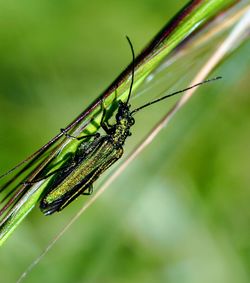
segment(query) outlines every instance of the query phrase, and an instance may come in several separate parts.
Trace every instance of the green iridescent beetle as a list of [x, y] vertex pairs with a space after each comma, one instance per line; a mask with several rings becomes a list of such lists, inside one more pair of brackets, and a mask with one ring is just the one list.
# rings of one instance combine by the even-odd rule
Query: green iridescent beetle
[[[130, 128], [134, 125], [135, 121], [133, 116], [140, 110], [167, 98], [186, 91], [197, 86], [221, 78], [219, 77], [204, 81], [187, 88], [164, 96], [131, 111], [129, 103], [132, 91], [134, 79], [134, 65], [135, 57], [133, 47], [129, 38], [127, 37], [132, 52], [133, 60], [132, 77], [128, 96], [126, 102], [118, 101], [118, 108], [116, 116], [116, 124], [110, 125], [106, 119], [106, 110], [102, 102], [102, 108], [103, 112], [100, 126], [105, 131], [104, 135], [98, 133], [81, 137], [75, 137], [68, 134], [66, 130], [62, 129], [62, 133], [67, 137], [80, 140], [81, 142], [75, 154], [60, 168], [47, 174], [43, 171], [31, 182], [24, 182], [27, 187], [32, 184], [38, 182], [51, 176], [54, 176], [44, 191], [40, 200], [40, 209], [46, 216], [62, 210], [80, 195], [90, 195], [93, 189], [93, 184], [99, 177], [99, 176], [123, 156], [123, 147], [127, 137], [131, 135]], [[1, 178], [19, 167], [18, 165], [0, 177]]]

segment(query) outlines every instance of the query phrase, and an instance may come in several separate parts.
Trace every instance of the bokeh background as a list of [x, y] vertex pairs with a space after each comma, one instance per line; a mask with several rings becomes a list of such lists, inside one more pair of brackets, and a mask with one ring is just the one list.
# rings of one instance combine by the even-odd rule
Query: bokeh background
[[[249, 96], [250, 46], [249, 41], [235, 51], [215, 72], [223, 76], [223, 81], [204, 89], [201, 95], [197, 95], [178, 114], [171, 123], [144, 152], [107, 191], [72, 227], [29, 275], [25, 282], [144, 282], [197, 283], [250, 282], [250, 211], [249, 207], [250, 193], [250, 145], [250, 100]], [[2, 173], [45, 143], [91, 103], [130, 62], [131, 55], [124, 37], [130, 35], [137, 53], [143, 48], [162, 27], [187, 1], [159, 1], [155, 0], [121, 1], [81, 1], [16, 0], [0, 2], [0, 167]], [[82, 205], [82, 198], [61, 213], [48, 217], [44, 216], [35, 208], [0, 250], [0, 282], [15, 282], [18, 277], [41, 252]], [[134, 136], [129, 139], [126, 148], [131, 149], [142, 132], [147, 132], [147, 122], [154, 114], [154, 110], [148, 114], [138, 115]], [[179, 71], [170, 76], [181, 76], [181, 66]]]

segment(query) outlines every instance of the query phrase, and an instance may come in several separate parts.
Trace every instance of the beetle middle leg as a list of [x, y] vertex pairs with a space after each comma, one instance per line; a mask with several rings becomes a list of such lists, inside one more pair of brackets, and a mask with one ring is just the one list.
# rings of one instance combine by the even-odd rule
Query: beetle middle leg
[[48, 178], [49, 177], [54, 175], [58, 173], [65, 172], [66, 172], [76, 165], [76, 162], [73, 162], [69, 165], [63, 166], [39, 178], [34, 178], [36, 179], [29, 181], [25, 181], [21, 183], [26, 186], [31, 185], [32, 185]]
[[100, 135], [100, 133], [96, 133], [83, 136], [79, 137], [78, 137], [68, 134], [66, 130], [62, 128], [63, 129], [60, 129], [63, 134], [68, 138], [72, 138], [78, 140], [82, 140], [86, 138], [95, 137], [99, 137]]
[[113, 126], [111, 125], [110, 125], [108, 121], [105, 121], [105, 118], [107, 111], [104, 100], [102, 99], [101, 107], [102, 111], [102, 116], [100, 124], [103, 130], [108, 134], [110, 134], [110, 128]]

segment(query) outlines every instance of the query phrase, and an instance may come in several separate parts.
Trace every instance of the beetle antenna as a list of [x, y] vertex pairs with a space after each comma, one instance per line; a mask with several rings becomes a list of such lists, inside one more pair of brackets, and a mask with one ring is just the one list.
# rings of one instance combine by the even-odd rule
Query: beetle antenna
[[132, 55], [132, 75], [130, 87], [128, 96], [126, 104], [130, 103], [129, 102], [132, 91], [132, 89], [134, 81], [134, 74], [135, 62], [135, 58], [134, 49], [132, 44], [131, 41], [127, 35], [126, 38], [127, 39], [131, 49]]
[[185, 92], [191, 89], [207, 83], [209, 83], [213, 81], [221, 79], [222, 77], [219, 76], [217, 77], [203, 81], [199, 83], [193, 85], [187, 88], [174, 92], [157, 99], [147, 103], [137, 108], [132, 111], [131, 110], [131, 115], [135, 114], [137, 112], [142, 109], [147, 107], [151, 105], [161, 101], [167, 98], [175, 95], [178, 94]]

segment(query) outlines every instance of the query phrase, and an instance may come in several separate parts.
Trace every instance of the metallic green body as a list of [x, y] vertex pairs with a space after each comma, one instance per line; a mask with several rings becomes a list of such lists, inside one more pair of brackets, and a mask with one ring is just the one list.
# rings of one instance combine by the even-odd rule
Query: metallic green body
[[90, 194], [93, 182], [97, 180], [99, 176], [120, 158], [123, 153], [123, 146], [127, 137], [131, 135], [129, 129], [135, 123], [127, 104], [120, 101], [116, 118], [116, 123], [113, 125], [103, 122], [105, 114], [104, 113], [101, 125], [106, 134], [101, 136], [98, 134], [89, 141], [82, 141], [76, 153], [59, 172], [55, 173], [52, 183], [49, 184], [40, 202], [40, 207], [43, 213], [47, 215], [63, 209], [77, 197], [82, 194]]
[[[56, 177], [58, 178], [41, 201], [40, 207], [45, 214], [51, 214], [52, 212], [61, 210], [81, 194], [89, 190], [90, 191], [93, 183], [100, 175], [103, 172], [121, 157], [123, 153], [123, 149], [121, 148], [116, 149], [110, 140], [107, 136], [106, 136], [96, 138], [93, 142], [89, 144], [87, 151], [84, 151], [85, 146], [79, 148], [79, 150], [76, 154], [75, 159], [79, 159], [79, 163], [74, 161], [73, 166], [71, 165], [68, 170], [68, 174], [64, 171]], [[63, 180], [60, 178], [63, 173]], [[61, 181], [58, 185], [58, 180]]]

